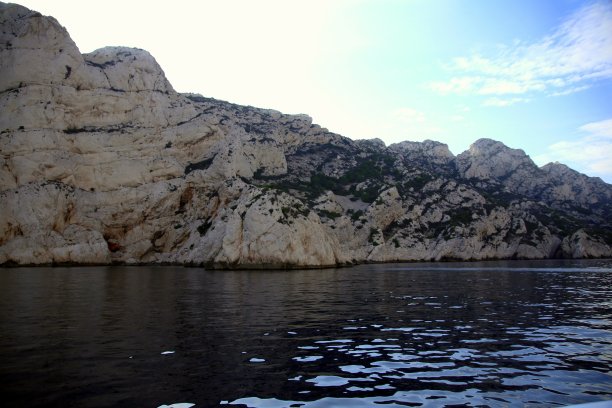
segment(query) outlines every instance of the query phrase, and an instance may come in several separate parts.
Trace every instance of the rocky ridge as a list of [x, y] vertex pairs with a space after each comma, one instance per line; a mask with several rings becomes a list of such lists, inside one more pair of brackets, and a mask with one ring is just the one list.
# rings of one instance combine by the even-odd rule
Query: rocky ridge
[[354, 141], [312, 123], [311, 117], [232, 104], [199, 95], [176, 93], [153, 57], [144, 50], [111, 46], [83, 55], [58, 21], [17, 5], [0, 3], [0, 263], [6, 265], [46, 264], [173, 263], [223, 268], [254, 267], [318, 267], [364, 262], [572, 257], [612, 257], [612, 186], [555, 163], [538, 168], [525, 153], [489, 139], [478, 140], [467, 151], [455, 157], [444, 144], [432, 141], [399, 143], [387, 147], [379, 139]]

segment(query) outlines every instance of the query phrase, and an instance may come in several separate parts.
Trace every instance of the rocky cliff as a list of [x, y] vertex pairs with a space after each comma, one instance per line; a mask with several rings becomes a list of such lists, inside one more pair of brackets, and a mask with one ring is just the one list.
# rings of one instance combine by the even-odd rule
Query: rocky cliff
[[386, 147], [380, 140], [353, 141], [312, 123], [311, 117], [236, 105], [197, 95], [176, 93], [151, 54], [139, 49], [112, 47], [82, 55], [58, 21], [17, 5], [0, 3], [0, 264], [44, 264], [173, 263], [222, 267], [315, 267], [371, 261], [377, 262], [422, 260], [575, 257], [612, 257], [612, 186], [556, 163], [538, 168], [525, 153], [492, 140], [479, 140], [467, 151], [455, 157], [444, 144], [433, 142], [404, 142]]

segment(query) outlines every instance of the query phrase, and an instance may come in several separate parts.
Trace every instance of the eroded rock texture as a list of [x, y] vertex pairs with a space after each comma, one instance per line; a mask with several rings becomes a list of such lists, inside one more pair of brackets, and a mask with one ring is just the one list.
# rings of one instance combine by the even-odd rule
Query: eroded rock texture
[[493, 140], [479, 140], [467, 151], [455, 157], [444, 144], [431, 141], [398, 143], [387, 147], [379, 140], [353, 141], [313, 124], [309, 117], [231, 104], [198, 95], [176, 93], [151, 54], [139, 49], [108, 47], [83, 56], [59, 22], [17, 5], [0, 3], [0, 264], [96, 263], [173, 263], [228, 267], [276, 267], [323, 266], [370, 261], [575, 257], [612, 257], [612, 187], [596, 178], [590, 178], [557, 163], [538, 168], [527, 155]]

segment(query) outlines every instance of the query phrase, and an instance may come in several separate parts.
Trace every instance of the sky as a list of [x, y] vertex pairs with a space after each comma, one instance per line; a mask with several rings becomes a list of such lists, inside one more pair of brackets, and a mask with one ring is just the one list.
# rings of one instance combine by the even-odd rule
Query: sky
[[510, 147], [523, 149], [539, 165], [557, 161], [612, 184], [612, 0], [239, 0], [176, 0], [164, 3], [144, 1], [23, 0], [19, 3], [58, 19], [84, 54], [107, 45], [145, 48], [157, 59], [175, 89], [246, 105], [275, 109], [285, 113], [308, 113], [320, 125], [352, 139], [379, 138], [389, 144], [405, 140], [420, 141], [428, 139], [446, 143], [454, 154], [459, 154], [480, 138], [496, 139]]

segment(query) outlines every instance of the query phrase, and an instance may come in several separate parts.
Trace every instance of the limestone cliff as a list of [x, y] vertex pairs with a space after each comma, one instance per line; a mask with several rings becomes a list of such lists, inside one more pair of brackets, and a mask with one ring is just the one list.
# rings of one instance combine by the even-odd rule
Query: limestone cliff
[[352, 141], [312, 123], [311, 117], [236, 105], [197, 95], [176, 93], [153, 57], [141, 49], [108, 47], [83, 56], [59, 22], [17, 5], [0, 3], [0, 264], [107, 263], [173, 263], [219, 267], [312, 267], [371, 261], [575, 257], [612, 257], [612, 186], [556, 163], [539, 168], [522, 152], [491, 140], [479, 140], [467, 151], [454, 158], [446, 145], [432, 141], [400, 143], [387, 147], [379, 140]]

